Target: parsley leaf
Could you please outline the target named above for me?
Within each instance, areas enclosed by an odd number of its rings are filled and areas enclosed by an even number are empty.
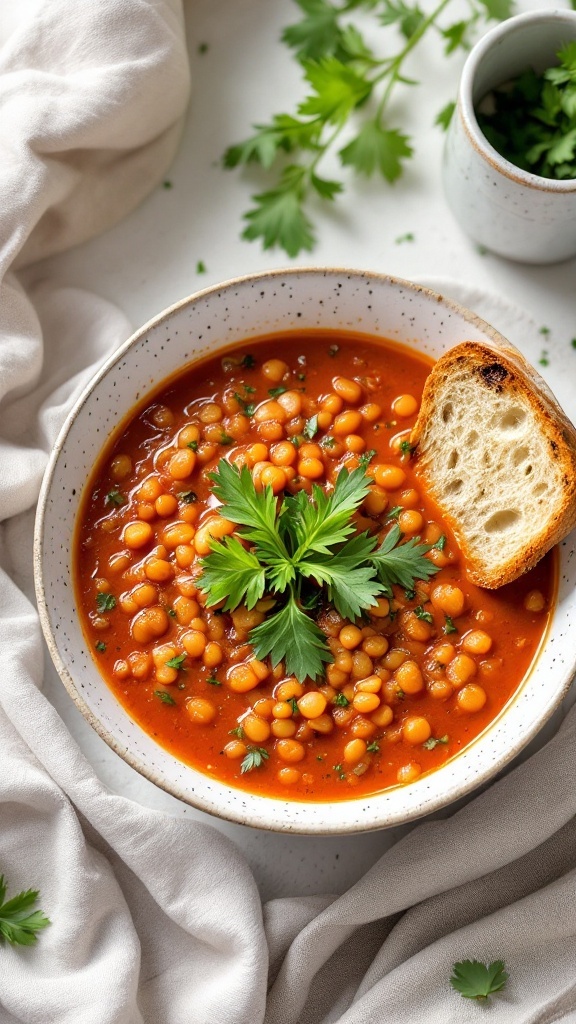
[[[303,431],[303,435],[309,440],[312,440],[318,431],[319,427],[318,422],[318,416],[314,415],[306,421]]]
[[[252,770],[261,766],[269,757],[268,751],[262,747],[248,746],[248,751],[241,763],[240,770],[242,775]]]
[[[116,599],[111,593],[98,593],[96,597],[96,606],[99,613],[113,610],[116,606]]]
[[[41,910],[31,911],[37,900],[40,893],[36,890],[29,890],[23,891],[5,902],[7,886],[3,875],[0,875],[0,938],[5,940],[12,945],[30,946],[37,942],[37,932],[48,926],[51,922]]]
[[[447,745],[449,741],[448,734],[438,738],[430,737],[422,745],[425,749],[430,750],[434,749],[437,745]]]
[[[360,175],[371,176],[376,170],[388,183],[392,183],[402,174],[402,161],[411,157],[413,152],[406,135],[395,129],[387,129],[377,121],[369,121],[364,124],[356,137],[339,152],[343,166],[352,166]]]
[[[119,507],[126,503],[126,499],[118,489],[114,489],[106,494],[104,501],[105,505],[109,505],[110,504]]]
[[[458,633],[458,629],[455,625],[451,616],[445,615],[445,624],[443,630],[445,634]]]
[[[339,692],[333,697],[332,703],[337,706],[345,707],[349,706],[350,702],[343,693]]]
[[[185,653],[176,656],[172,658],[165,662],[166,667],[173,668],[178,670],[182,668],[183,664],[186,659],[187,655]]]
[[[189,490],[187,491],[179,492],[177,496],[179,500],[186,504],[190,504],[195,503],[198,499],[197,494],[194,492]]]
[[[100,653],[104,653],[106,650],[106,643],[102,641],[98,641],[95,646],[95,649]]]
[[[465,998],[474,998],[480,1000],[485,1000],[492,994],[502,990],[507,982],[509,976],[505,970],[505,963],[500,959],[487,965],[476,960],[466,960],[453,964],[453,974],[450,980],[450,985]]]
[[[170,706],[176,706],[176,702],[171,695],[171,694],[164,690],[155,690],[154,695],[163,703]]]
[[[397,584],[408,590],[413,589],[414,580],[429,580],[439,569],[424,557],[431,546],[419,542],[418,538],[413,538],[401,544],[402,533],[396,523],[391,529],[378,549],[370,556],[378,572],[378,577],[384,586],[387,596],[392,596],[392,585]]]
[[[424,609],[421,604],[414,609],[414,613],[417,618],[430,624],[434,624],[434,619],[432,614]]]
[[[294,597],[290,596],[283,608],[267,618],[250,632],[249,639],[253,645],[256,657],[261,661],[269,655],[273,666],[284,660],[287,675],[295,675],[300,681],[309,677],[313,679],[322,674],[324,663],[332,660],[332,656],[326,644],[326,637],[316,624],[298,605]]]

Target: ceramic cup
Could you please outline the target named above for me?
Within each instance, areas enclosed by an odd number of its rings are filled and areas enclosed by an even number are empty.
[[[565,10],[540,10],[508,19],[486,34],[472,50],[465,64],[460,83],[457,106],[448,133],[444,157],[443,178],[447,201],[460,225],[473,240],[500,255],[523,262],[540,264],[557,262],[576,254],[576,179],[558,180],[545,178],[520,169],[500,155],[490,144],[479,127],[474,108],[492,89],[514,78],[529,66],[539,73],[558,62],[555,55],[563,45],[576,38],[576,12]]]

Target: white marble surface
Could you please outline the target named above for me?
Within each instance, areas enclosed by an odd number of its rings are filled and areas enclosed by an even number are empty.
[[[96,292],[117,304],[136,327],[173,302],[201,287],[245,273],[289,264],[282,252],[263,253],[258,244],[240,241],[241,214],[247,208],[249,195],[262,187],[257,176],[224,171],[218,162],[226,146],[247,136],[251,125],[291,106],[303,91],[296,65],[279,39],[281,28],[295,20],[298,11],[290,0],[195,0],[186,4],[194,86],[180,152],[168,176],[172,189],[157,188],[133,214],[110,232],[62,256],[51,258],[27,272],[28,281],[49,277]],[[531,337],[529,357],[539,359],[539,326],[551,329],[540,348],[549,350],[550,365],[542,370],[566,407],[576,403],[576,351],[569,343],[576,334],[576,260],[548,267],[526,266],[477,252],[452,219],[442,194],[441,173],[442,132],[432,126],[436,112],[455,96],[462,57],[446,60],[439,46],[429,45],[414,74],[427,81],[427,87],[404,94],[392,113],[414,138],[416,155],[405,176],[392,189],[379,181],[347,181],[345,199],[331,212],[317,211],[319,242],[313,253],[300,256],[294,264],[344,266],[368,269],[438,284],[439,288],[464,299],[482,315],[493,314],[493,323],[522,347],[522,336]],[[327,891],[340,892],[358,878],[397,837],[399,830],[348,837],[322,838],[274,835],[214,820],[165,794],[128,767],[85,723],[49,664],[46,676],[47,692],[101,779],[114,791],[168,813],[206,820],[230,835],[246,853],[265,898]],[[559,5],[523,1],[518,11]],[[409,231],[414,234],[414,242],[395,242]],[[199,259],[207,266],[204,275],[195,273]],[[208,43],[208,52],[199,56],[198,44]],[[499,294],[500,302],[485,297],[486,292]]]

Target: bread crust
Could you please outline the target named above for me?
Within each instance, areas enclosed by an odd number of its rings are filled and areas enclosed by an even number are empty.
[[[576,430],[543,379],[514,346],[469,341],[459,344],[438,360],[427,380],[418,417],[411,434],[410,442],[415,448],[417,473],[423,477],[428,490],[451,525],[465,561],[468,578],[479,586],[494,589],[512,581],[530,569],[576,525]],[[487,407],[496,394],[506,400],[527,402],[533,414],[537,429],[546,443],[555,480],[560,482],[549,516],[532,525],[524,544],[512,556],[488,557],[473,549],[467,530],[454,514],[454,510],[443,494],[440,484],[441,470],[436,456],[428,454],[433,441],[436,446],[442,423],[439,406],[443,395],[456,375],[470,377],[482,403],[482,388]],[[494,494],[494,512],[498,509],[498,489]],[[523,480],[518,476],[518,494],[522,493]]]

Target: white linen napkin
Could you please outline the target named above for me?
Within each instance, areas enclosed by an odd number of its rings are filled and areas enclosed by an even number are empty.
[[[93,369],[130,331],[121,312],[92,294],[43,282],[26,295],[14,269],[79,242],[124,216],[162,176],[174,152],[189,88],[180,0],[49,0],[25,4],[0,52],[0,854],[0,870],[9,880],[11,894],[31,886],[42,889],[41,906],[53,921],[33,948],[0,947],[0,1024],[297,1024],[420,1024],[478,1021],[482,1009],[449,990],[450,965],[461,958],[505,959],[511,980],[490,1009],[491,1024],[576,1021],[576,932],[574,912],[576,861],[576,788],[573,783],[576,718],[573,711],[548,745],[462,808],[421,824],[399,842],[345,895],[273,900],[262,909],[254,880],[241,853],[218,830],[155,812],[105,790],[42,691],[43,645],[30,594],[33,508],[48,453],[68,409]]]

